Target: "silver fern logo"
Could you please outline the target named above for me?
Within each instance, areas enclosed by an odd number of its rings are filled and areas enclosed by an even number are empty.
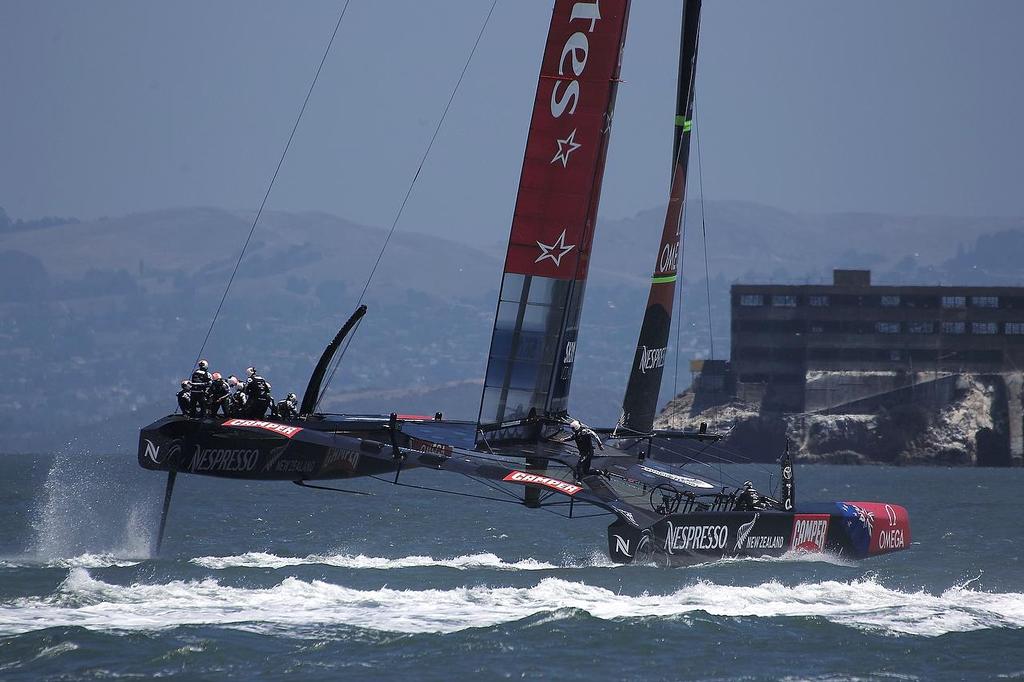
[[[752,520],[741,525],[738,530],[737,539],[735,546],[734,551],[738,551],[742,550],[759,517],[759,513],[756,512]]]

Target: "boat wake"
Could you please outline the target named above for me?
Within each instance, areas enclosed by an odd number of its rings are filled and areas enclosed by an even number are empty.
[[[424,555],[390,558],[345,554],[316,554],[303,557],[286,557],[260,552],[250,552],[241,555],[220,557],[210,556],[191,559],[191,563],[207,568],[218,570],[233,568],[257,568],[276,569],[304,565],[317,565],[353,569],[378,569],[382,570],[433,567],[438,567],[462,570],[479,569],[526,571],[603,567],[617,566],[606,557],[596,554],[585,561],[570,560],[558,565],[530,558],[514,561],[507,561],[490,552],[439,559]]]
[[[871,579],[801,583],[790,587],[774,580],[755,586],[737,586],[698,581],[667,594],[625,595],[600,587],[547,576],[531,588],[476,586],[447,589],[401,590],[388,588],[361,590],[318,580],[306,581],[290,577],[269,588],[228,587],[213,579],[124,586],[97,580],[84,568],[73,568],[56,592],[50,596],[19,599],[0,604],[0,635],[9,635],[55,627],[76,627],[105,631],[151,631],[186,625],[217,625],[259,632],[286,632],[297,637],[328,624],[402,633],[446,633],[505,624],[537,615],[564,618],[587,616],[604,620],[628,618],[683,618],[699,612],[722,617],[819,618],[849,627],[892,634],[927,636],[987,629],[1024,628],[1024,593],[983,593],[958,584],[937,595],[922,591],[905,592],[888,588]]]
[[[137,565],[146,559],[146,556],[124,556],[108,553],[99,553],[95,554],[87,552],[74,557],[62,558],[53,558],[36,555],[28,555],[16,557],[6,557],[0,561],[0,568],[62,568],[66,569],[75,568],[98,568],[129,567]]]

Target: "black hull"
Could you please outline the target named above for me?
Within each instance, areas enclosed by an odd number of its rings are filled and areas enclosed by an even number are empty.
[[[300,481],[338,479],[393,473],[399,469],[424,465],[424,454],[415,461],[405,461],[396,454],[396,448],[409,448],[428,453],[435,451],[444,457],[451,447],[416,437],[391,426],[388,418],[360,417],[333,420],[275,421],[240,419],[194,419],[172,414],[145,427],[140,432],[138,460],[141,467],[152,470],[240,479]]]
[[[798,506],[795,513],[770,509],[747,512],[733,511],[732,497],[717,493],[696,497],[682,509],[664,516],[641,503],[632,502],[638,485],[645,498],[650,490],[663,490],[666,482],[710,488],[709,484],[675,473],[655,461],[623,465],[622,457],[633,463],[633,458],[608,446],[595,462],[608,474],[591,474],[576,482],[565,464],[544,474],[529,471],[524,453],[514,451],[481,453],[471,450],[476,425],[415,417],[393,418],[375,416],[309,419],[291,422],[242,419],[193,419],[173,414],[145,427],[140,432],[138,460],[142,468],[169,473],[167,499],[177,473],[251,480],[312,481],[373,476],[397,483],[402,470],[414,468],[442,469],[533,493],[534,498],[554,496],[562,512],[572,515],[572,503],[597,506],[618,517],[608,528],[609,556],[618,563],[689,564],[739,556],[781,556],[792,551],[824,552],[855,560],[904,549],[911,543],[908,512],[898,505],[867,502],[840,502]],[[564,446],[552,443],[547,464],[555,465]],[[612,480],[633,492],[625,496],[613,488]],[[695,502],[702,499],[710,501],[702,507]]]
[[[825,554],[856,560],[907,549],[911,541],[908,514],[902,507],[879,503],[837,502],[808,505],[795,512],[773,511],[737,512],[693,512],[668,516],[646,529],[636,528],[621,518],[608,527],[609,556],[618,563],[653,563],[661,565],[685,565],[735,557],[780,557],[784,555]]]

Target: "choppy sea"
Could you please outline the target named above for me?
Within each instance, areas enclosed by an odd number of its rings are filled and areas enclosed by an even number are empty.
[[[944,680],[1024,679],[1024,526],[1021,510],[1024,470],[947,469],[817,466],[798,467],[798,500],[873,499],[902,503],[911,513],[913,545],[909,551],[856,563],[825,556],[721,561],[683,568],[612,565],[604,554],[607,517],[569,520],[541,511],[366,482],[345,486],[374,493],[371,498],[304,489],[285,483],[248,483],[179,476],[162,554],[151,555],[164,478],[138,468],[132,457],[59,454],[40,456],[0,456],[0,680],[151,678],[210,679],[463,679]],[[428,485],[439,482],[437,472],[408,472],[403,480]],[[734,468],[729,474],[743,478],[752,472]]]

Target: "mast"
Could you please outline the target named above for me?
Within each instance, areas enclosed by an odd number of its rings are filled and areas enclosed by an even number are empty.
[[[540,432],[538,422],[495,427],[516,420],[565,414],[577,341],[578,324],[587,275],[627,23],[629,0],[555,0],[540,72],[498,302],[479,417],[489,443],[536,441]]]
[[[701,0],[684,0],[673,143],[673,161],[669,203],[651,282],[651,288],[623,403],[622,426],[631,431],[648,434],[652,429],[658,403],[670,330],[678,267],[682,259],[682,223],[692,120]]]

